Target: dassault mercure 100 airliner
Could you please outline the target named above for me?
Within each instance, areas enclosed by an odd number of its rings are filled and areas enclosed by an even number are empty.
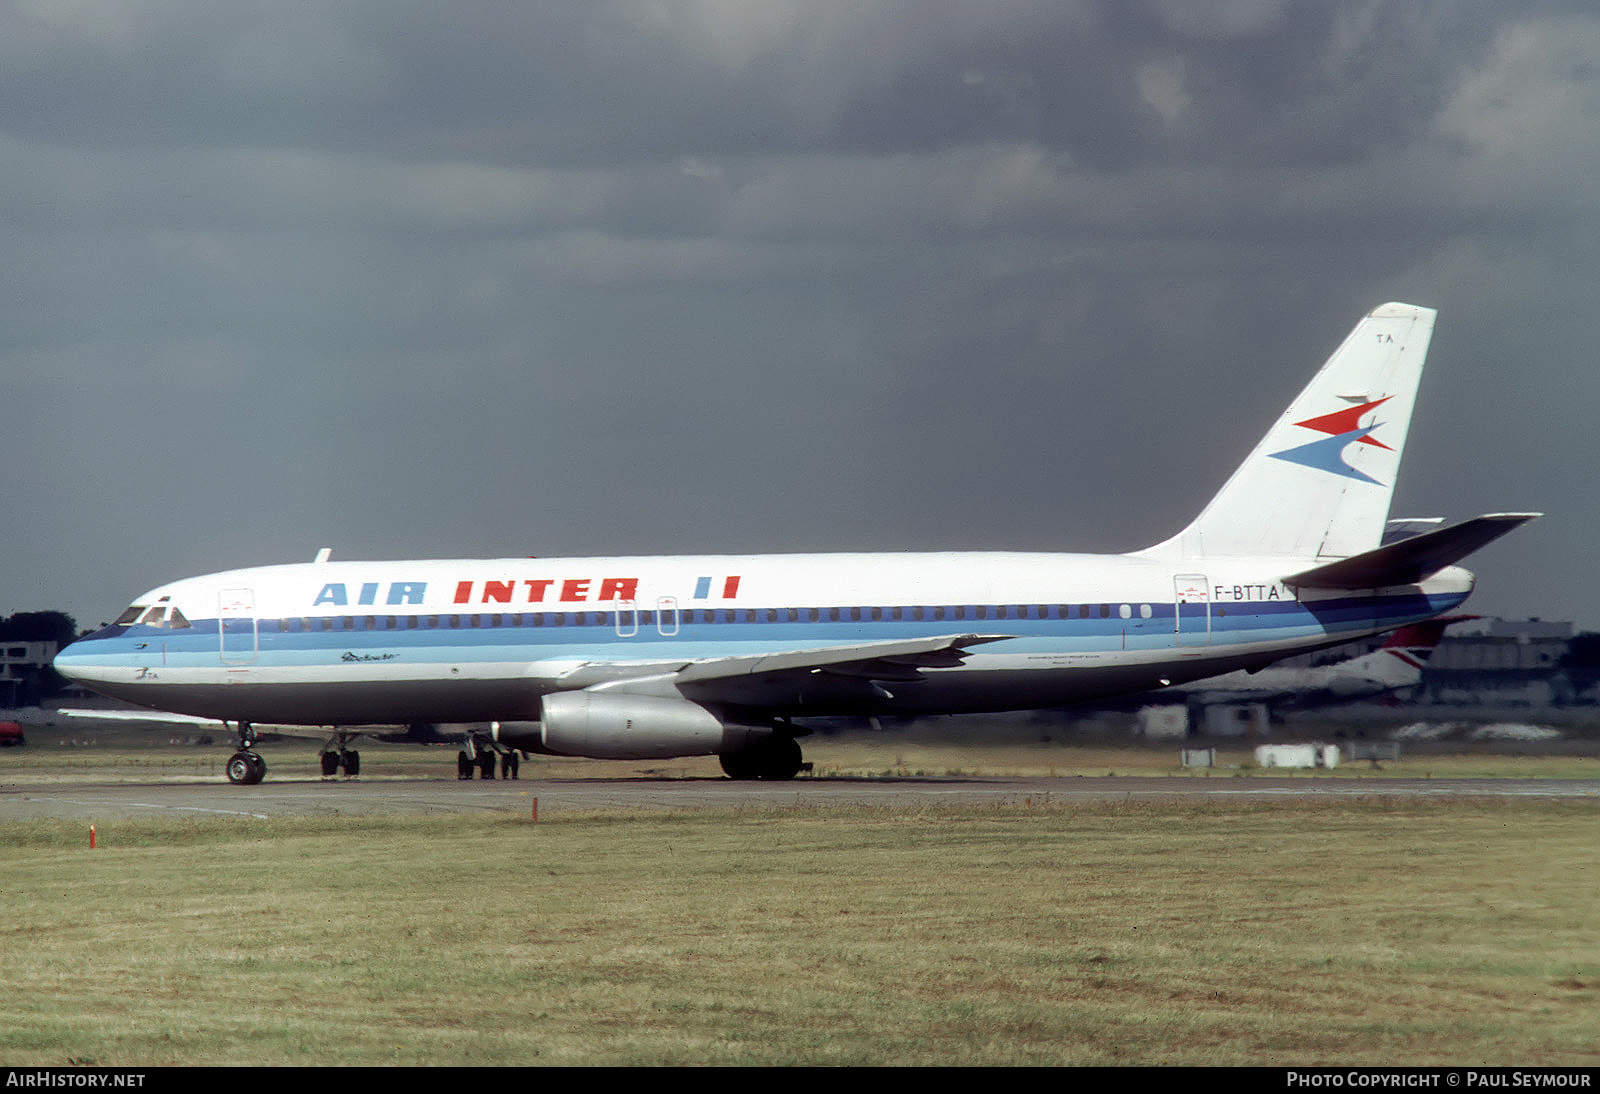
[[[571,756],[640,759],[716,754],[732,778],[789,779],[806,768],[798,742],[808,716],[984,712],[1049,707],[1191,681],[1376,634],[1456,609],[1475,580],[1455,563],[1538,513],[1493,513],[1384,545],[1382,537],[1436,312],[1392,302],[1368,313],[1198,516],[1169,540],[1126,554],[967,552],[335,562],[325,548],[314,562],[243,569],[176,581],[143,594],[115,621],[65,648],[54,662],[59,672],[100,692],[141,706],[233,723],[239,744],[226,769],[236,784],[261,781],[256,725],[326,727],[325,774],[364,725],[486,722],[489,748]]]

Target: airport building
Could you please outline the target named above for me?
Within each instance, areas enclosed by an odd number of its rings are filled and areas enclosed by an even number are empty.
[[[55,641],[0,641],[0,706],[11,708],[35,704],[39,699],[44,672],[50,665],[60,647]]]

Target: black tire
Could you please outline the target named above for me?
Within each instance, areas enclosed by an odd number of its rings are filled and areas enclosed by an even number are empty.
[[[337,774],[339,763],[339,754],[330,751],[320,754],[320,761],[321,773],[323,777],[331,777]]]
[[[352,750],[341,753],[341,760],[346,776],[353,778],[359,776],[360,766],[360,756],[358,751]]]
[[[266,765],[260,756],[252,752],[240,750],[230,757],[224,770],[230,783],[237,785],[254,785],[261,782],[266,772]]]
[[[801,771],[804,762],[801,748],[792,737],[775,737],[770,739],[764,753],[761,773],[758,777],[765,780],[791,780]]]
[[[238,785],[248,785],[252,783],[253,768],[249,761],[247,754],[241,751],[232,755],[227,762],[225,770],[229,782]]]
[[[719,755],[719,761],[725,773],[731,778],[739,780],[786,780],[794,778],[803,767],[803,757],[798,743],[791,737],[774,736],[757,745],[738,752]]]

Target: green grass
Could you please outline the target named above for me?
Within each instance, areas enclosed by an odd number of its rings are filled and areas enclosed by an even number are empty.
[[[1600,1064],[1600,806],[1593,802],[1508,801],[1414,802],[1380,799],[1344,804],[1005,806],[912,810],[806,809],[660,814],[565,814],[537,823],[500,814],[478,816],[114,822],[100,825],[98,850],[87,850],[80,821],[0,825],[0,993],[0,1065],[311,1064]]]

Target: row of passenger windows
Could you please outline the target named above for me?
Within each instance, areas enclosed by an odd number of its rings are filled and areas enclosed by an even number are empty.
[[[667,626],[731,623],[910,621],[915,622],[956,622],[994,620],[1107,619],[1153,618],[1154,612],[1151,604],[1031,605],[732,609],[644,609],[618,612],[520,613],[469,615],[291,617],[277,621],[282,633],[321,631],[574,626]]]

